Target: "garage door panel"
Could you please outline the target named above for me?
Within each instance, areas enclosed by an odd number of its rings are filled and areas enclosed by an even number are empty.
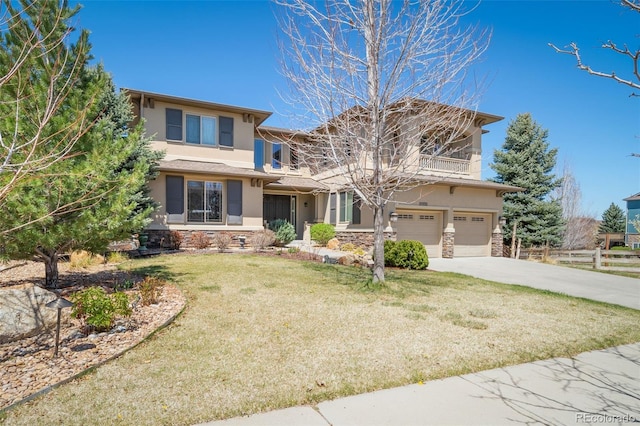
[[[404,211],[398,210],[398,221],[396,222],[397,230],[397,240],[416,240],[421,242],[425,245],[429,258],[437,258],[441,257],[442,221],[442,212],[414,211]]]
[[[472,213],[466,214],[459,214],[455,213],[454,218],[455,237],[454,244],[454,257],[490,256],[491,250],[491,215],[476,214]]]

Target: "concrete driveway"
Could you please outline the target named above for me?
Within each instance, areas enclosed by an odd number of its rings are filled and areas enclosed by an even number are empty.
[[[521,260],[502,258],[471,257],[467,258],[444,259],[436,258],[430,259],[429,269],[448,272],[454,272],[503,283],[522,285],[619,305],[640,310],[640,279],[624,277],[592,271],[587,271],[566,267]]]

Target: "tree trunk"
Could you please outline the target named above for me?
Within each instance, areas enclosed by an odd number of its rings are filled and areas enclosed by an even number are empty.
[[[385,279],[384,274],[384,225],[383,208],[378,206],[374,207],[374,255],[373,278],[373,283],[384,283]]]
[[[58,287],[59,274],[58,269],[58,251],[37,250],[38,255],[45,266],[45,288],[52,289],[57,289]]]

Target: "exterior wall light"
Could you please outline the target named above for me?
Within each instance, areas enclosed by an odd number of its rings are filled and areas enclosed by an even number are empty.
[[[394,211],[391,211],[389,217],[391,222],[397,222],[398,218],[398,214]]]

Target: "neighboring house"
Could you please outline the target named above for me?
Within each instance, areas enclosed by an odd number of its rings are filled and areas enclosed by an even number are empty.
[[[635,228],[630,221],[637,219],[640,219],[640,192],[623,200],[627,202],[627,221],[625,237],[625,244],[633,249],[640,249],[640,230]]]
[[[334,223],[340,242],[351,242],[369,247],[373,241],[373,212],[360,204],[352,192],[346,191],[336,176],[303,167],[294,150],[285,141],[304,141],[305,133],[262,125],[271,112],[200,101],[141,91],[125,89],[130,95],[137,119],[144,118],[147,134],[152,136],[152,148],[166,151],[166,156],[160,163],[160,176],[151,183],[152,196],[161,204],[147,230],[152,245],[168,240],[169,230],[185,233],[187,246],[191,232],[204,231],[210,235],[224,231],[236,237],[263,229],[265,224],[276,219],[287,219],[294,225],[299,238],[308,237],[308,225],[319,222]],[[515,187],[481,180],[481,136],[485,131],[482,126],[499,121],[502,117],[477,112],[473,126],[466,132],[465,144],[453,158],[422,153],[416,157],[416,167],[420,168],[418,179],[425,183],[399,195],[388,206],[386,238],[419,240],[426,245],[429,257],[479,256],[502,256],[500,220],[503,193],[521,190]]]

